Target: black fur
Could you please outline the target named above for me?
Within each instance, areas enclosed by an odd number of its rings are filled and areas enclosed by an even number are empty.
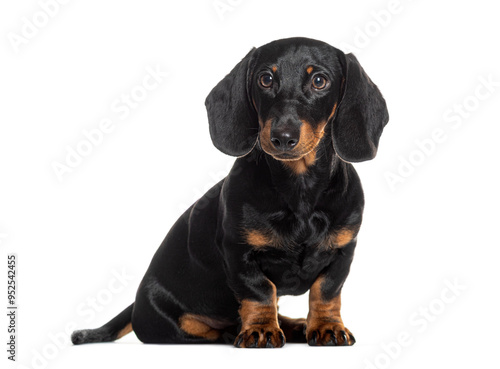
[[[257,117],[248,94],[248,85],[251,78],[252,62],[255,51],[255,47],[247,55],[209,94],[205,102],[208,115],[210,132],[214,145],[220,150],[228,155],[237,156],[243,156],[252,150],[257,140],[258,128]]]
[[[343,160],[350,162],[358,162],[371,159],[375,157],[382,131],[389,119],[386,103],[377,87],[366,74],[354,55],[348,53],[343,60],[343,65],[346,82],[345,92],[339,108],[339,112],[336,120],[332,127],[333,141],[336,152]]]
[[[339,295],[350,268],[364,205],[361,183],[352,165],[346,162],[368,160],[375,156],[380,136],[388,118],[385,102],[379,91],[364,72],[355,57],[322,42],[303,38],[293,38],[273,42],[251,51],[211,92],[206,100],[211,137],[215,146],[226,154],[239,156],[227,177],[216,185],[186,211],[170,230],[153,258],[137,292],[135,303],[111,322],[97,330],[75,332],[72,341],[76,344],[111,340],[130,320],[137,337],[145,343],[169,343],[210,342],[207,338],[189,334],[181,329],[180,318],[186,314],[206,317],[218,322],[216,329],[238,333],[240,302],[246,300],[267,303],[275,286],[278,296],[304,294],[320,276],[324,279],[321,289],[322,299],[329,300]],[[266,141],[265,128],[272,134],[278,129],[310,129],[310,134],[302,134],[297,147],[285,152]],[[331,235],[347,227],[357,228],[351,240],[341,247],[323,247]],[[318,137],[312,162],[298,169],[285,160],[304,158],[314,137]],[[251,245],[246,232],[255,229],[276,244]],[[327,79],[328,85],[323,89],[315,89],[311,81],[318,77]],[[259,81],[264,73],[273,76],[273,85],[266,89]],[[222,335],[218,341],[227,341],[227,335]]]

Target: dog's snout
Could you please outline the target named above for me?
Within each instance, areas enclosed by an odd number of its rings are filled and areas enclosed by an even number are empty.
[[[286,151],[291,150],[296,146],[299,141],[300,137],[300,130],[288,127],[278,127],[272,130],[271,135],[271,141],[276,148],[282,151]]]

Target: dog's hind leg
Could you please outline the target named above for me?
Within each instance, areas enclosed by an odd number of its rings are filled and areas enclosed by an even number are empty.
[[[284,316],[279,313],[278,318],[281,330],[282,329],[286,339],[286,342],[304,343],[308,341],[306,341],[305,331],[306,327],[306,319],[302,318],[295,319]]]

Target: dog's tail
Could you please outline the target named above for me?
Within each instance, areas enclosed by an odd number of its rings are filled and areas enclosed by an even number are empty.
[[[106,342],[110,342],[118,339],[133,331],[131,321],[133,308],[134,304],[132,304],[110,321],[101,327],[96,329],[77,330],[72,333],[71,339],[73,344],[77,345],[89,343]]]

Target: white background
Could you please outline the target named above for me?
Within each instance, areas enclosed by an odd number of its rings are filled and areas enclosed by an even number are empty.
[[[0,9],[0,208],[1,292],[6,295],[6,253],[18,253],[19,314],[18,361],[23,368],[162,367],[202,365],[210,367],[303,366],[323,365],[338,368],[493,367],[498,364],[498,236],[498,161],[500,76],[499,17],[492,1],[399,1],[323,1],[219,1],[231,7],[220,15],[211,1],[70,1],[44,17],[40,1],[2,2]],[[133,301],[138,284],[160,242],[179,214],[228,171],[234,159],[217,151],[211,144],[204,105],[206,93],[253,47],[291,35],[317,38],[355,54],[387,99],[391,119],[383,135],[376,160],[356,165],[364,186],[367,205],[355,260],[343,292],[343,319],[359,341],[352,348],[313,348],[292,343],[279,350],[238,350],[226,345],[168,346],[142,345],[132,334],[116,343],[70,347],[64,329],[97,327],[105,323]],[[53,168],[54,162],[65,164],[68,151],[86,139],[82,131],[96,129],[104,118],[110,120],[114,128],[60,181]],[[168,74],[128,113],[115,111],[123,96],[139,89],[149,67]],[[280,312],[297,317],[307,315],[307,295],[281,299]],[[6,363],[6,299],[1,297],[1,362]],[[401,180],[389,185],[387,175]],[[415,141],[426,143],[425,154]],[[25,22],[38,22],[34,31]],[[491,92],[482,84],[489,79]],[[440,133],[439,142],[428,141]],[[403,336],[404,346],[394,343]],[[463,286],[452,291],[449,284]],[[124,272],[127,279],[115,279]]]

